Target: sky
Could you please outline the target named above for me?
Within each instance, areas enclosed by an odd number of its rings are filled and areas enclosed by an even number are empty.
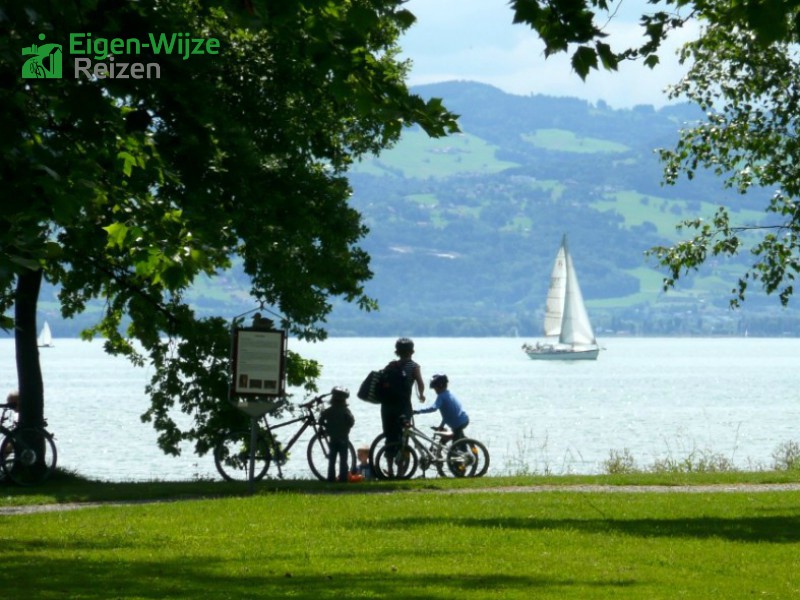
[[[664,91],[667,86],[678,82],[687,69],[678,62],[675,49],[697,35],[697,24],[691,24],[672,36],[667,47],[660,52],[661,63],[653,71],[639,63],[624,63],[616,73],[593,71],[584,83],[572,70],[566,52],[544,59],[544,45],[528,25],[513,25],[513,12],[506,0],[409,0],[405,6],[417,17],[417,21],[400,40],[404,58],[410,59],[413,65],[409,79],[411,85],[457,80],[475,81],[490,84],[507,92],[521,95],[538,94],[581,98],[595,103],[601,99],[614,108],[627,108],[643,104],[659,107],[671,102]],[[644,0],[622,0],[622,4],[614,19],[604,28],[610,35],[612,48],[628,47],[642,39],[638,19],[647,5]]]

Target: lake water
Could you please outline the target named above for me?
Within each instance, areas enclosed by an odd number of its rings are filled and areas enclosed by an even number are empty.
[[[448,374],[454,394],[462,401],[472,420],[466,433],[483,441],[492,453],[491,475],[521,472],[598,474],[612,451],[629,450],[639,466],[646,467],[661,459],[681,460],[694,452],[720,454],[742,468],[770,467],[777,446],[800,438],[797,359],[800,354],[800,339],[726,338],[613,338],[603,341],[607,349],[596,362],[530,361],[521,350],[522,338],[418,338],[416,358],[427,381],[436,371]],[[216,479],[212,456],[197,457],[188,448],[180,458],[166,456],[158,449],[154,429],[138,419],[149,404],[143,390],[153,370],[131,367],[125,360],[106,356],[101,343],[56,338],[54,348],[40,349],[45,387],[45,413],[58,446],[58,465],[92,478],[111,481]],[[290,348],[324,363],[320,389],[327,391],[334,385],[346,386],[353,392],[350,403],[357,421],[351,437],[354,445],[367,444],[380,432],[379,409],[355,398],[355,391],[368,370],[381,367],[393,357],[393,338],[338,338],[315,344],[290,340]],[[0,339],[0,385],[9,390],[16,387],[13,339]],[[286,476],[309,477],[304,446],[295,447],[285,469]],[[416,424],[425,426],[438,424],[438,415],[420,415]]]

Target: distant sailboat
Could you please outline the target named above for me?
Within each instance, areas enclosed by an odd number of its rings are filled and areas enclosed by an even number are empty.
[[[531,359],[538,360],[597,360],[599,349],[584,303],[570,254],[567,247],[566,235],[564,235],[551,275],[546,305],[546,313],[544,323],[544,333],[546,337],[557,338],[557,342],[530,344],[524,344],[522,348]]]
[[[45,320],[45,322],[38,337],[37,343],[39,347],[54,347],[51,331],[48,323]]]

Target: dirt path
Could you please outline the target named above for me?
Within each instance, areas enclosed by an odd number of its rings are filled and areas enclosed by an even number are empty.
[[[752,493],[800,491],[800,483],[783,483],[781,484],[719,484],[686,486],[650,485],[635,486],[631,485],[594,485],[590,484],[513,486],[440,490],[410,490],[402,493],[430,493],[453,494],[478,493],[533,493],[556,492],[589,493]],[[105,502],[68,503],[56,504],[11,506],[0,507],[0,516],[7,516],[76,510],[100,507],[187,501],[187,499],[179,500],[144,500]]]
[[[115,506],[138,505],[164,503],[180,501],[181,500],[165,500],[142,500],[99,502],[76,502],[52,504],[8,506],[0,507],[0,517],[4,516],[69,511],[83,509],[96,508],[106,506]]]
[[[681,486],[659,485],[596,485],[590,484],[556,485],[513,486],[494,488],[467,489],[455,490],[442,490],[443,493],[495,492],[518,493],[555,492],[604,493],[753,493],[783,491],[800,491],[800,483],[786,483],[784,484],[718,484]]]

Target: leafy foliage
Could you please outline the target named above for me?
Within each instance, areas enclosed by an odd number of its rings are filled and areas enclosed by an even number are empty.
[[[800,267],[800,180],[797,176],[800,147],[797,142],[798,117],[800,102],[796,81],[800,58],[792,43],[777,42],[765,47],[754,33],[744,30],[731,30],[712,21],[698,40],[686,46],[682,57],[692,63],[689,73],[671,92],[674,97],[687,96],[708,112],[707,120],[683,132],[676,149],[661,151],[668,182],[673,184],[682,173],[691,179],[699,169],[712,169],[728,187],[742,194],[759,187],[774,191],[765,209],[766,218],[754,227],[731,226],[727,208],[721,206],[712,222],[690,221],[685,226],[698,232],[693,238],[671,247],[658,247],[654,252],[671,273],[664,286],[670,287],[681,274],[695,268],[710,256],[737,254],[746,245],[742,235],[748,234],[752,241],[749,250],[754,260],[733,291],[732,305],[738,305],[745,297],[750,282],[759,282],[768,293],[777,292],[783,306],[789,302]]]
[[[282,325],[311,340],[326,336],[320,323],[331,308],[329,298],[335,295],[368,310],[375,306],[362,287],[371,275],[368,256],[357,244],[367,231],[358,213],[346,204],[351,191],[343,174],[355,157],[392,145],[405,125],[418,124],[433,136],[456,130],[455,119],[436,98],[424,101],[405,87],[406,65],[396,59],[396,39],[414,20],[396,0],[262,2],[182,0],[176,2],[93,0],[79,3],[30,2],[4,6],[0,14],[0,109],[0,172],[7,197],[18,199],[0,214],[0,314],[9,310],[23,270],[41,270],[47,282],[59,285],[62,315],[80,314],[92,298],[106,301],[101,319],[83,334],[106,336],[108,351],[156,366],[150,389],[153,405],[143,418],[153,421],[165,451],[176,452],[180,440],[195,440],[202,454],[215,430],[235,416],[225,401],[230,327],[220,318],[198,318],[184,300],[187,288],[201,275],[212,276],[238,256],[250,281],[254,305],[270,306],[286,319]],[[162,77],[153,79],[71,78],[74,63],[65,51],[63,80],[20,80],[19,51],[43,34],[66,47],[71,32],[93,32],[97,37],[145,39],[150,32],[191,32],[192,37],[219,39],[219,55],[191,56],[142,54],[137,60],[160,62]],[[319,366],[293,355],[289,383],[312,385]],[[193,426],[181,431],[170,414],[173,406],[193,416]],[[42,404],[42,396],[27,394],[21,377],[23,408]],[[17,323],[17,335],[36,336],[31,323]]]
[[[659,63],[658,51],[671,33],[695,18],[711,22],[729,31],[742,30],[750,32],[758,45],[764,47],[776,42],[792,40],[800,31],[800,2],[793,0],[766,2],[762,0],[734,0],[721,4],[714,0],[648,0],[648,11],[643,11],[639,21],[644,41],[640,45],[613,49],[605,26],[614,18],[622,3],[604,0],[512,0],[511,5],[514,11],[514,22],[527,24],[537,32],[545,44],[545,56],[572,50],[572,67],[582,79],[601,64],[606,70],[616,70],[621,61],[641,59],[651,69]]]
[[[584,80],[592,69],[598,69],[600,65],[606,70],[616,70],[622,61],[640,59],[651,68],[658,64],[658,50],[670,32],[683,26],[698,11],[703,0],[694,3],[683,0],[650,0],[650,5],[663,5],[666,9],[641,15],[640,23],[645,41],[640,46],[614,50],[607,41],[608,35],[604,30],[607,23],[612,20],[621,3],[609,2],[605,0],[560,0],[552,3],[539,0],[512,0],[511,5],[515,13],[514,22],[527,24],[537,32],[545,44],[545,56],[568,51],[572,48],[572,68]]]

